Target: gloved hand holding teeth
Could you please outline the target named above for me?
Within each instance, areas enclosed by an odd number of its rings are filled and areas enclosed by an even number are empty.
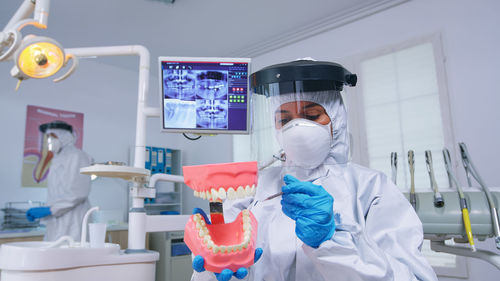
[[[229,269],[225,269],[220,273],[214,273],[217,280],[220,281],[226,281],[230,280],[234,275],[237,279],[241,279],[245,278],[248,274],[248,268],[241,267],[235,272]],[[203,257],[198,255],[193,258],[192,267],[195,271],[204,273],[205,269],[204,265],[205,261]],[[194,214],[198,213],[202,215],[204,219],[207,224],[211,224],[210,220],[204,211],[200,208],[194,208],[193,213]],[[260,258],[263,252],[262,248],[256,248],[254,255],[254,263],[256,263]]]
[[[282,210],[287,216],[296,221],[295,231],[298,238],[311,247],[316,248],[323,242],[330,239],[333,235],[335,231],[335,224],[333,210],[333,205],[334,199],[322,186],[314,184],[310,182],[303,182],[290,175],[285,175],[284,180],[286,185],[281,188],[283,193],[281,202]]]

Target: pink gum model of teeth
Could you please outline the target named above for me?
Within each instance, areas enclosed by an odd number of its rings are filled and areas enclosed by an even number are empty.
[[[187,166],[183,167],[183,171],[186,185],[194,190],[194,196],[213,201],[228,199],[231,200],[255,195],[257,179],[257,162],[242,162],[236,163],[213,164],[196,166]]]
[[[192,215],[185,227],[184,241],[193,253],[193,254],[203,256],[205,269],[212,272],[219,273],[224,269],[230,269],[235,272],[242,267],[249,268],[254,262],[258,224],[253,214],[248,210],[243,210],[232,223],[211,224],[206,222],[203,216],[199,214]],[[183,172],[186,185],[195,191],[195,196],[214,201],[220,201],[226,199],[235,199],[255,195],[255,186],[257,182],[257,162],[243,162],[236,163],[215,164],[183,167]]]

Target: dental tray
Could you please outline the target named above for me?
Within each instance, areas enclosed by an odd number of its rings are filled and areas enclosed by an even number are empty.
[[[98,164],[94,164],[94,165],[86,167],[81,168],[80,171],[81,174],[91,175],[95,175],[99,177],[107,177],[120,178],[129,181],[133,180],[137,178],[150,176],[150,171],[142,168],[133,167],[120,165]]]
[[[444,199],[445,205],[440,208],[435,207],[433,201],[434,201],[433,192],[417,192],[416,195],[417,200],[416,209],[418,215],[423,225],[424,235],[426,239],[437,240],[466,237],[458,195],[457,191],[445,191],[441,193]],[[486,196],[481,190],[463,192],[467,201],[473,236],[482,241],[488,237],[493,236],[493,230],[490,209]],[[500,192],[493,192],[492,190],[491,194],[498,210],[500,199]],[[405,197],[409,200],[409,193],[404,193]]]

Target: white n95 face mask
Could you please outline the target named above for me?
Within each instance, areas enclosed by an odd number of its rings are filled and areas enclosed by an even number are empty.
[[[322,125],[310,120],[299,118],[290,121],[277,132],[277,140],[281,147],[285,152],[287,161],[289,160],[295,165],[309,169],[315,168],[322,164],[328,155],[333,141],[333,138],[331,134],[331,122],[325,125]]]
[[[56,154],[60,152],[62,148],[62,144],[60,140],[57,138],[50,136],[49,136],[47,140],[47,149],[52,152]]]

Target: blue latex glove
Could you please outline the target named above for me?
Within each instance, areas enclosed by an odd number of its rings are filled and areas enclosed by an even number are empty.
[[[36,219],[42,218],[47,216],[51,215],[50,207],[33,207],[35,208],[31,208],[26,212],[26,216],[29,221],[33,221]]]
[[[239,279],[243,279],[248,274],[248,270],[243,267],[234,272],[229,269],[225,269],[220,273],[214,273],[218,281],[228,281],[234,276]],[[199,255],[194,257],[192,264],[193,269],[198,272],[202,272],[205,271],[204,264],[204,258]],[[207,224],[211,224],[211,223],[206,214],[201,208],[196,208],[193,210],[193,214],[199,213],[204,217]],[[256,248],[254,256],[254,263],[259,260],[263,252],[262,248]]]
[[[335,231],[335,224],[333,210],[333,205],[334,199],[322,186],[314,184],[310,182],[303,182],[290,175],[285,175],[284,180],[286,185],[281,188],[283,193],[281,202],[282,210],[287,216],[296,221],[296,226],[295,231],[298,238],[310,247],[317,248],[324,241],[331,239]]]

